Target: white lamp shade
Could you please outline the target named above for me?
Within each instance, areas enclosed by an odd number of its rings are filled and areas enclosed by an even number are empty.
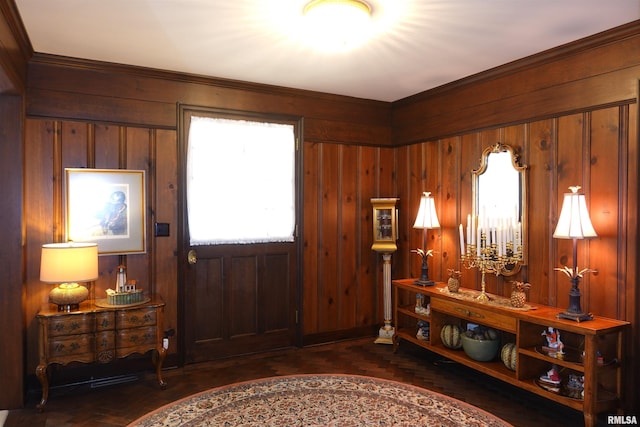
[[[55,243],[42,245],[41,265],[40,272],[40,281],[47,283],[66,283],[89,282],[97,279],[99,275],[98,268],[98,248],[96,243]]]
[[[439,228],[440,226],[436,212],[435,207],[434,199],[430,196],[430,192],[423,192],[423,196],[421,197],[419,210],[414,224],[412,228],[421,229],[432,229]]]
[[[553,235],[554,238],[567,239],[584,239],[598,237],[591,222],[587,208],[584,194],[576,193],[581,188],[577,186],[575,187],[569,187],[572,193],[565,193],[561,211],[557,225]]]

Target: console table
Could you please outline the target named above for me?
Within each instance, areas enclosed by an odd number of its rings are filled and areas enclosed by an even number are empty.
[[[37,407],[41,412],[48,401],[49,385],[47,370],[48,366],[55,363],[65,365],[71,362],[97,363],[108,363],[118,358],[123,358],[135,353],[143,354],[149,351],[153,351],[152,359],[155,365],[158,383],[163,390],[166,386],[161,370],[167,350],[163,344],[163,329],[164,303],[160,297],[151,297],[148,302],[136,305],[100,307],[95,305],[94,300],[82,303],[79,310],[70,312],[60,312],[52,305],[44,306],[37,315],[39,326],[39,363],[36,369],[36,374],[42,386],[42,398]]]
[[[556,318],[563,309],[529,303],[524,309],[510,307],[506,298],[493,296],[493,301],[481,302],[474,298],[479,291],[461,288],[459,293],[450,293],[444,283],[438,283],[434,286],[424,287],[414,284],[415,279],[392,280],[396,329],[394,340],[394,353],[402,339],[496,378],[584,413],[585,427],[595,427],[598,413],[620,410],[625,366],[623,347],[624,336],[631,323],[595,316],[593,320],[578,322]],[[441,340],[441,330],[446,325],[453,324],[465,327],[467,323],[486,326],[498,331],[501,339],[500,348],[508,343],[513,343],[517,352],[516,371],[509,370],[500,359],[500,350],[494,361],[480,362],[469,358],[462,349],[457,350],[446,347]],[[542,388],[536,381],[553,366],[557,366],[565,378],[569,373],[584,378],[584,396],[576,398],[562,392],[556,393]],[[544,339],[541,335],[549,326],[557,329],[565,346],[565,354],[560,357],[550,355],[543,350]],[[430,303],[430,312],[416,309],[416,297],[419,293],[424,297],[424,306]],[[429,334],[418,333],[421,325],[423,331],[428,324]]]

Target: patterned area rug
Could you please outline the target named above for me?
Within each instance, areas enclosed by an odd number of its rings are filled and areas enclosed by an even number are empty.
[[[131,423],[129,427],[170,426],[389,426],[435,426],[439,427],[460,426],[474,426],[503,427],[511,425],[482,410],[460,401],[425,389],[392,381],[363,376],[327,374],[323,375],[303,375],[276,377],[224,386],[196,394],[160,408]]]

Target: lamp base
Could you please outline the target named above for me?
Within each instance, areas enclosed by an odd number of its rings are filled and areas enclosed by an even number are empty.
[[[429,279],[428,271],[427,256],[423,256],[423,260],[421,267],[421,273],[420,278],[413,282],[416,284],[422,286],[434,286],[435,282],[434,281]]]
[[[58,311],[65,312],[73,311],[79,309],[79,304],[88,297],[88,289],[84,286],[74,283],[63,283],[49,292],[49,301],[54,304],[58,304]]]
[[[435,284],[435,282],[431,280],[427,280],[419,279],[414,281],[414,284],[422,286],[434,286]]]
[[[58,304],[58,312],[70,312],[79,310],[79,304]]]
[[[574,313],[567,311],[557,314],[557,318],[570,320],[578,322],[590,320],[593,320],[593,316],[589,313]]]

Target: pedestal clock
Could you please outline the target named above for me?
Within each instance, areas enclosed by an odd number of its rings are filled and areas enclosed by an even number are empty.
[[[376,251],[382,254],[383,258],[383,288],[384,310],[384,325],[380,328],[378,337],[374,342],[381,344],[393,344],[394,329],[392,325],[391,279],[391,254],[397,250],[398,227],[397,220],[397,206],[398,198],[373,198],[371,201],[373,209],[373,239],[372,250]]]

